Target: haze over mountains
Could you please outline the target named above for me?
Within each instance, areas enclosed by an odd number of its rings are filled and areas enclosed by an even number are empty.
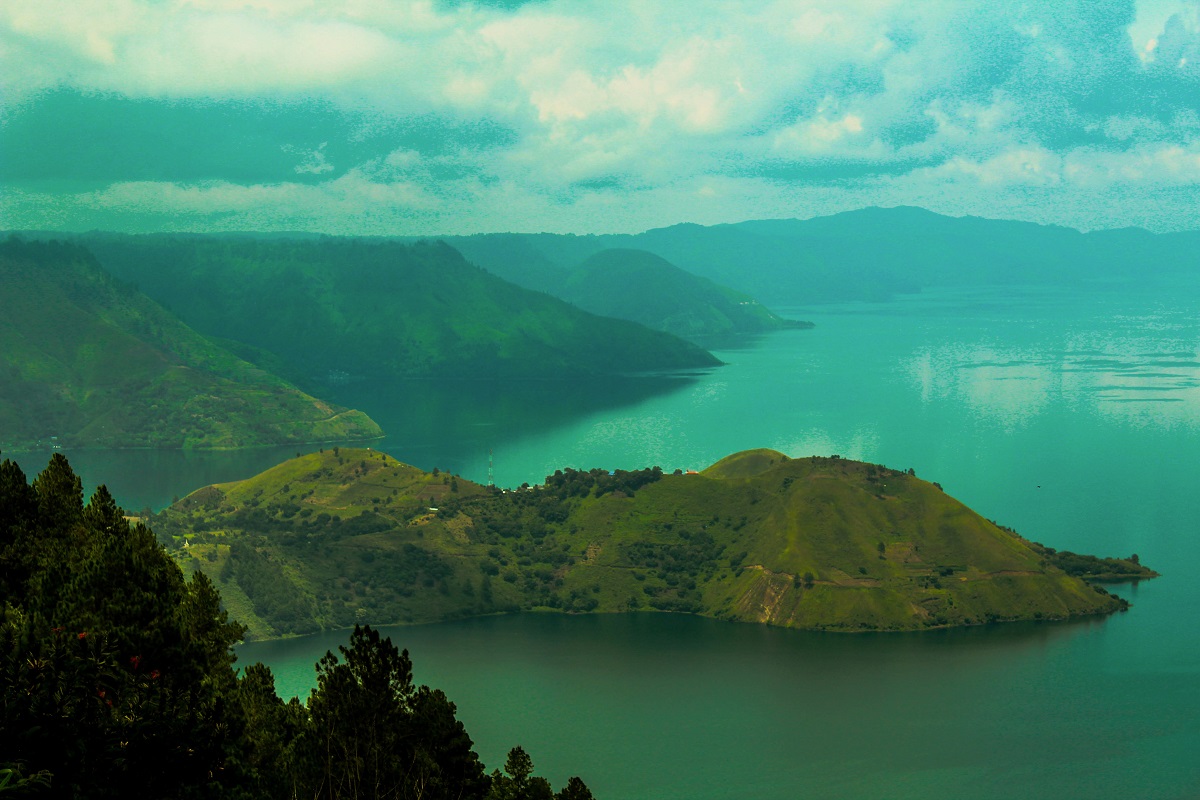
[[[711,226],[681,224],[630,235],[500,234],[447,238],[474,262],[523,285],[550,291],[558,271],[569,271],[604,249],[625,248],[651,252],[681,269],[751,296],[769,308],[821,302],[884,299],[894,294],[936,287],[1025,284],[1048,285],[1178,276],[1200,265],[1200,232],[1156,234],[1133,228],[1084,233],[1070,228],[974,217],[948,217],[914,207],[869,208],[805,220],[758,220]]]
[[[277,441],[351,439],[378,432],[373,424],[343,426],[352,417],[299,393],[288,381],[317,392],[331,379],[416,377],[568,380],[582,377],[684,370],[716,366],[718,359],[684,337],[763,332],[805,324],[777,315],[771,308],[847,300],[878,299],[935,287],[1067,285],[1180,282],[1198,269],[1198,233],[1152,234],[1137,228],[1091,232],[1012,221],[944,217],[918,208],[872,208],[809,220],[762,220],[708,227],[685,224],[629,235],[488,234],[417,241],[280,234],[135,236],[99,233],[65,235],[80,246],[55,256],[103,286],[102,269],[166,307],[133,316],[176,315],[180,321],[154,329],[171,339],[142,345],[178,353],[185,339],[212,364],[221,361],[221,381],[261,381],[312,409],[259,405],[253,423],[233,409],[246,407],[229,382],[201,390],[194,371],[147,372],[99,369],[91,355],[68,369],[66,354],[33,339],[46,333],[108,341],[79,321],[40,327],[21,298],[43,297],[40,308],[75,314],[84,307],[66,302],[43,281],[68,269],[34,274],[9,257],[5,301],[20,304],[7,319],[9,375],[2,412],[12,418],[8,446],[66,434],[72,442],[115,446],[236,446]],[[90,299],[114,310],[119,292],[110,288]],[[126,389],[112,388],[119,372]]]
[[[808,324],[782,319],[749,296],[726,288],[682,270],[657,255],[642,250],[608,249],[589,256],[570,276],[555,294],[592,313],[634,321],[655,329],[686,337],[719,334],[758,333],[790,327],[812,327]]]

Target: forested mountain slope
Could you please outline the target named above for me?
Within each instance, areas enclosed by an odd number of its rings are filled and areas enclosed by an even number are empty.
[[[239,358],[199,334],[131,286],[121,284],[105,272],[87,250],[75,244],[27,242],[11,239],[0,244],[0,446],[13,447],[50,446],[155,447],[230,447],[312,441],[367,439],[382,435],[377,425],[364,414],[320,401],[279,378]]]
[[[484,234],[443,238],[469,259],[500,277],[524,287],[554,295],[595,314],[629,320],[686,337],[765,332],[790,327],[812,327],[807,323],[781,318],[752,297],[682,269],[657,254],[627,246],[595,249],[594,244],[603,237],[584,237],[508,234]],[[541,249],[551,243],[561,243],[563,247],[549,247],[546,253]]]
[[[94,235],[85,238],[105,267],[163,303],[200,332],[265,350],[308,378],[321,379],[331,371],[366,377],[522,377],[559,378],[714,366],[720,362],[704,350],[675,337],[625,321],[596,317],[554,298],[513,285],[467,262],[455,249],[438,242],[403,243],[350,238],[260,239],[251,237]]]

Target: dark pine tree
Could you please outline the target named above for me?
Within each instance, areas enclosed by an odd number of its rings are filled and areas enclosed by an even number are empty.
[[[218,794],[241,781],[231,749],[231,732],[240,725],[222,698],[234,685],[231,647],[245,629],[229,622],[210,583],[203,577],[188,582],[145,526],[130,527],[107,490],[101,487],[84,507],[80,480],[58,453],[32,484],[35,512],[31,520],[30,495],[17,487],[19,472],[10,462],[0,466],[0,555],[4,557],[1,579],[6,589],[0,634],[0,767],[47,776],[50,795],[86,798],[129,797],[200,797]],[[26,551],[12,559],[14,548]]]
[[[407,652],[402,651],[372,628],[355,626],[349,645],[339,647],[344,663],[330,652],[317,664],[318,684],[308,702],[311,724],[301,745],[301,762],[307,766],[305,796],[320,798],[482,798],[488,783],[466,731],[454,717],[454,707],[442,693],[412,685],[412,665]]]

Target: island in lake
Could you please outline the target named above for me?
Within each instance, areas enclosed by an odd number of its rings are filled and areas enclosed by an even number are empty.
[[[247,480],[202,488],[162,511],[150,523],[187,570],[202,570],[215,580],[233,616],[249,626],[248,638],[269,638],[368,623],[423,623],[487,614],[523,611],[598,612],[658,610],[807,629],[842,631],[901,631],[1015,620],[1056,620],[1121,611],[1128,603],[1089,581],[1154,577],[1137,559],[1101,559],[1045,548],[979,515],[911,472],[834,457],[793,458],[767,449],[734,454],[700,472],[559,470],[539,485],[500,490],[435,470],[427,472],[370,449],[334,448],[294,458]]]

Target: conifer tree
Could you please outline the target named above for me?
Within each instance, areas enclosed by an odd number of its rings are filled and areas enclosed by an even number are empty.
[[[413,800],[553,799],[549,783],[532,774],[532,762],[522,748],[515,748],[489,796],[489,780],[451,701],[441,691],[414,685],[409,656],[369,627],[356,627],[339,658],[328,652],[318,664],[318,685],[307,706],[278,699],[270,669],[256,663],[235,676],[233,647],[246,628],[229,620],[213,582],[201,571],[188,580],[144,524],[130,525],[112,495],[101,485],[84,506],[80,479],[57,453],[31,485],[14,462],[0,462],[0,733],[0,789],[19,789],[22,795],[72,798],[344,797]],[[591,793],[566,795],[572,800],[588,799]]]
[[[594,800],[593,795],[581,778],[574,776],[569,779],[565,787],[555,796],[555,800]]]
[[[554,800],[552,788],[545,778],[533,775],[533,763],[527,752],[520,746],[515,746],[509,753],[505,763],[504,774],[497,770],[492,773],[491,788],[487,800]]]
[[[258,662],[245,668],[232,695],[244,724],[239,750],[247,788],[253,797],[286,799],[297,797],[297,781],[296,744],[309,721],[307,710],[294,698],[286,705],[276,693],[274,677],[269,667]]]
[[[301,761],[308,766],[306,796],[325,798],[359,797],[372,798],[481,798],[487,782],[466,732],[454,717],[454,708],[442,693],[413,685],[410,656],[369,626],[355,626],[348,646],[339,647],[344,663],[329,651],[318,664],[318,684],[308,702],[311,724],[300,747]]]
[[[38,550],[31,542],[37,518],[37,495],[16,463],[6,459],[0,463],[0,598],[19,598],[25,594],[26,585],[35,567]]]
[[[83,511],[83,495],[81,479],[74,473],[67,460],[61,453],[55,453],[46,467],[33,481],[33,488],[36,493],[38,506],[38,521],[42,534],[57,539],[63,539],[80,519]]]
[[[24,586],[24,591],[6,596],[0,636],[0,767],[47,776],[53,795],[79,797],[174,797],[208,794],[241,781],[229,748],[229,731],[238,725],[222,698],[233,685],[231,646],[245,629],[228,621],[207,578],[185,582],[179,569],[142,524],[131,528],[108,491],[101,487],[84,507],[80,479],[57,453],[31,486],[34,502],[14,485],[20,472],[9,462],[0,466],[0,521],[6,556],[14,544],[28,549],[28,580],[9,569],[12,560],[5,558],[4,585]]]

